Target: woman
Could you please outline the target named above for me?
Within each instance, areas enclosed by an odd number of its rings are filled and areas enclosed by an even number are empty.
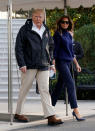
[[[57,71],[58,69],[59,74],[57,83],[51,97],[52,97],[52,104],[54,107],[61,91],[62,87],[67,87],[68,95],[70,103],[71,109],[73,109],[72,115],[79,121],[81,121],[85,120],[85,119],[81,117],[79,113],[78,108],[76,97],[75,89],[74,86],[74,82],[72,76],[70,72],[70,65],[72,61],[75,63],[77,71],[80,72],[81,72],[81,68],[78,63],[75,57],[74,57],[72,41],[72,37],[70,33],[68,32],[72,30],[73,26],[73,25],[69,17],[68,16],[64,16],[62,17],[61,17],[57,24],[57,30],[54,35],[54,42],[55,44],[54,55],[56,66]]]

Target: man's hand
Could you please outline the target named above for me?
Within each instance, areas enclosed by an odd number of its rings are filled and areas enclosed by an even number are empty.
[[[24,67],[22,67],[20,68],[21,72],[26,73],[27,69],[25,65]]]

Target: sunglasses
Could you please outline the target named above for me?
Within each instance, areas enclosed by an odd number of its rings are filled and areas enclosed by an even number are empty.
[[[69,21],[61,21],[61,24],[69,24]]]

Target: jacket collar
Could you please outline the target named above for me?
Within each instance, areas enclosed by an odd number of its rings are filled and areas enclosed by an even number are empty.
[[[26,28],[27,30],[31,30],[33,25],[32,19],[27,19],[25,23]],[[48,28],[44,23],[43,21],[43,25],[45,28],[45,30],[50,30]]]

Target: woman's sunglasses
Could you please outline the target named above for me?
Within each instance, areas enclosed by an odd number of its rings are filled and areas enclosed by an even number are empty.
[[[61,24],[69,24],[69,21],[61,21]]]

